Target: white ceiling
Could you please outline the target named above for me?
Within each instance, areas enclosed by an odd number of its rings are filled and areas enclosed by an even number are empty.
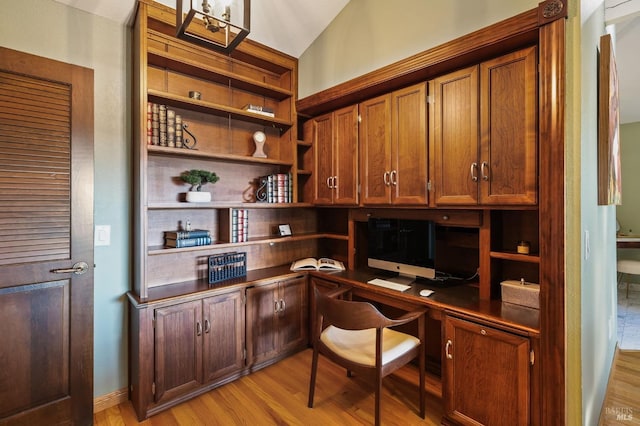
[[[321,33],[350,0],[253,0],[251,4],[251,30],[248,38],[254,40],[298,58]],[[56,1],[109,19],[121,23],[130,23],[137,0],[54,0]],[[155,0],[172,8],[176,8],[176,0]]]
[[[350,0],[253,0],[251,6],[251,32],[247,37],[298,58],[306,49],[322,32]],[[637,10],[640,0],[606,0],[607,8],[607,22],[616,24],[615,52],[619,75],[620,119],[621,123],[640,122],[640,79],[635,77],[640,70],[640,55],[636,53],[640,37],[640,14]],[[130,23],[137,0],[55,0],[55,1],[122,23]],[[159,0],[159,2],[175,8],[176,0]],[[611,11],[619,12],[619,16],[611,17]],[[629,9],[618,8],[618,3]]]

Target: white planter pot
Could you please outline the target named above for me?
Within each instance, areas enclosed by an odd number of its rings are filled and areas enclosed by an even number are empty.
[[[211,200],[211,193],[209,192],[194,191],[190,191],[186,193],[186,201],[189,202],[210,202]]]

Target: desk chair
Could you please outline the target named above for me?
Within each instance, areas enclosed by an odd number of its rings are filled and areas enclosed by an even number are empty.
[[[617,261],[618,285],[622,279],[625,274],[634,275],[640,275],[640,260],[626,259],[621,259]],[[626,281],[626,296],[628,299],[629,293],[629,281]]]
[[[335,298],[349,291],[349,288],[340,288],[324,295],[314,288],[317,321],[314,334],[312,363],[308,407],[313,408],[314,394],[319,352],[337,364],[347,369],[347,375],[351,378],[351,372],[363,374],[373,374],[375,378],[375,426],[380,425],[380,398],[383,378],[418,357],[420,377],[419,383],[420,417],[425,418],[425,348],[424,344],[425,320],[425,309],[410,312],[397,319],[389,319],[381,313],[370,303],[342,300]],[[387,328],[408,323],[414,320],[418,320],[418,332],[419,338]]]

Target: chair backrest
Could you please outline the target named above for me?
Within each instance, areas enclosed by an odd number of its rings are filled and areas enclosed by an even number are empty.
[[[339,328],[347,330],[358,330],[376,328],[382,328],[391,325],[392,321],[381,313],[371,304],[367,302],[358,302],[342,300],[333,298],[319,292],[315,288],[316,306],[319,323],[324,326],[333,325]]]

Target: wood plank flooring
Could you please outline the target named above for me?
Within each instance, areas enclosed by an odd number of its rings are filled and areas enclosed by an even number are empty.
[[[346,377],[345,371],[321,356],[319,362],[314,409],[307,408],[309,379],[312,351],[308,349],[271,366],[216,389],[138,423],[130,402],[123,403],[94,414],[94,426],[132,425],[139,424],[157,426],[182,425],[339,425],[368,425],[374,422],[374,398],[373,387],[363,379]],[[418,415],[417,372],[413,366],[409,366],[384,379],[381,412],[382,423],[386,425],[439,425],[442,414],[441,399],[427,393],[426,406],[427,415],[423,421]]]
[[[614,362],[608,387],[599,422],[600,426],[613,426],[618,425],[625,426],[640,425],[640,351],[632,351],[618,350]]]

